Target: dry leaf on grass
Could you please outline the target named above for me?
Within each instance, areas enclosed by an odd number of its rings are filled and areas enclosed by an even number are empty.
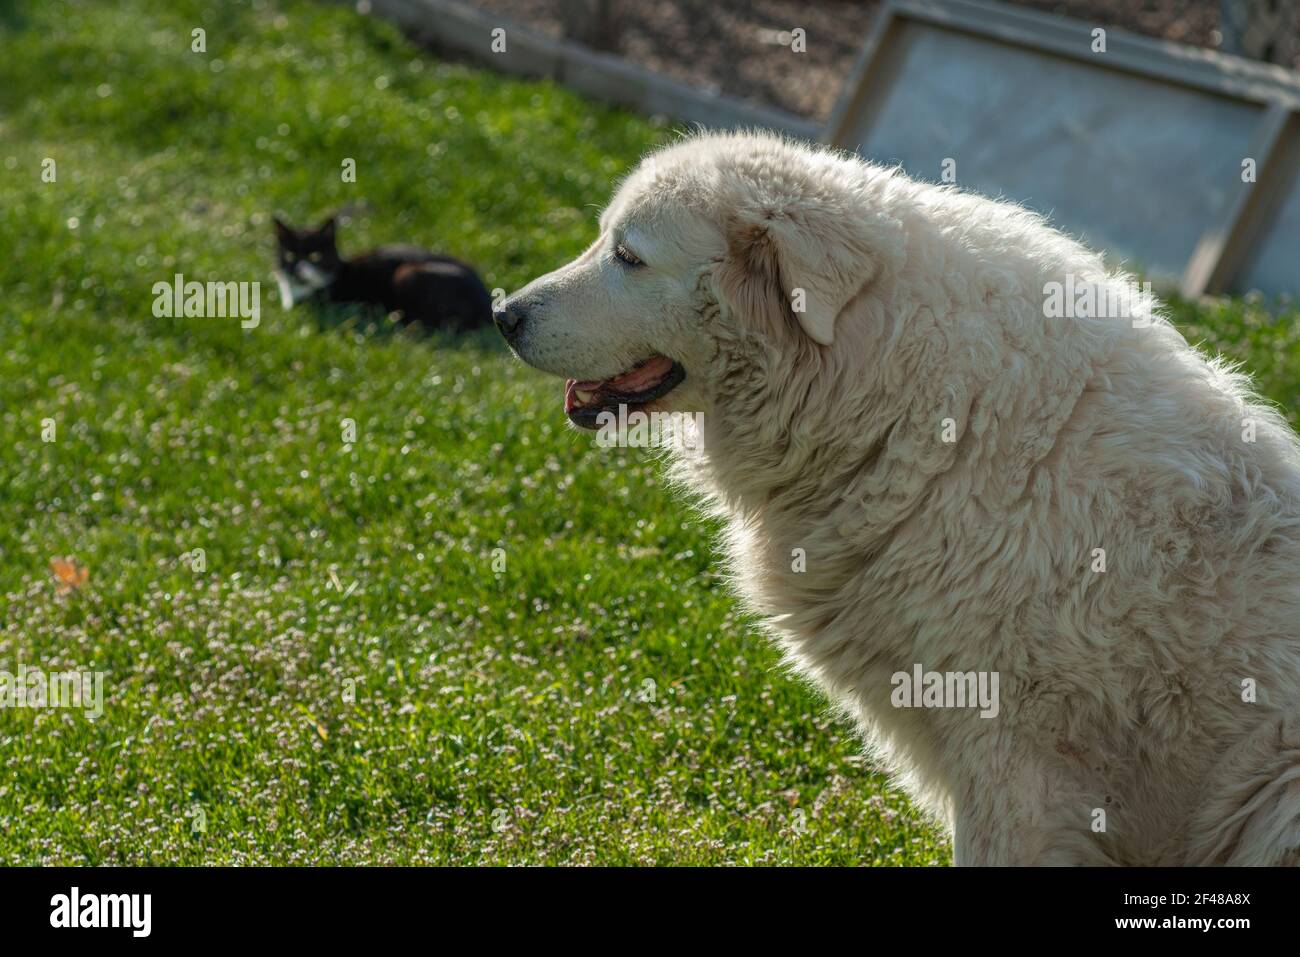
[[[57,594],[63,595],[83,586],[88,580],[88,569],[72,559],[62,558],[54,558],[50,564],[57,583]]]

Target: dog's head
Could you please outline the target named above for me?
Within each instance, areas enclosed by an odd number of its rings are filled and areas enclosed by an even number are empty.
[[[600,413],[628,409],[715,413],[729,390],[753,388],[736,369],[745,356],[774,376],[783,362],[814,362],[835,348],[840,317],[878,271],[874,233],[880,228],[858,193],[869,168],[859,162],[766,135],[732,134],[691,137],[646,158],[627,178],[600,217],[600,236],[577,260],[535,280],[500,304],[493,318],[517,355],[528,364],[568,379],[564,406],[572,422],[595,429]]]

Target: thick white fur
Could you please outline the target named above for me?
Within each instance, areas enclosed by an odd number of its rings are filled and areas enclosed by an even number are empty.
[[[530,314],[516,350],[529,363],[577,379],[610,378],[656,351],[681,361],[688,378],[661,406],[704,413],[702,452],[680,455],[676,472],[723,514],[734,583],[798,668],[857,719],[873,751],[920,804],[951,826],[957,864],[1295,864],[1300,853],[1300,453],[1286,422],[1252,396],[1247,379],[1193,350],[1148,299],[1132,318],[1044,318],[1045,283],[1129,283],[1094,254],[1019,207],[912,181],[897,171],[761,134],[690,137],[650,157],[626,180],[602,218],[600,239],[581,258],[516,294]],[[918,663],[932,671],[998,671],[1001,712],[989,720],[972,709],[902,709],[891,706],[891,676]],[[609,254],[622,239],[647,263],[632,271]],[[955,419],[957,441],[942,441],[943,419]],[[1105,549],[1106,572],[1091,570],[1096,548]],[[806,571],[794,571],[793,549],[806,550]],[[794,290],[803,289],[806,312],[791,311]],[[1257,701],[1243,701],[1243,680],[1256,683]],[[1095,808],[1105,810],[1105,832],[1094,832]],[[1244,419],[1254,421],[1255,442],[1243,441]]]

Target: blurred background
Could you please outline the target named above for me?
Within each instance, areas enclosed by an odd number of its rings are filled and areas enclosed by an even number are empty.
[[[812,3],[787,0],[668,0],[646,3],[635,0],[462,0],[471,7],[619,56],[705,88],[768,104],[818,121],[827,119],[882,3],[877,0],[832,0]],[[1295,68],[1300,65],[1300,28],[1294,0],[1008,0],[1009,6],[1067,16],[1095,25],[1122,28],[1143,36],[1214,49]],[[817,40],[809,45],[805,63],[786,56],[780,33],[797,24]]]

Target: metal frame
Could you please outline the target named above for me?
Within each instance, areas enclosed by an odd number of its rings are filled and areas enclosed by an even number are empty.
[[[1295,159],[1300,142],[1300,75],[1281,67],[1175,43],[1140,37],[1107,27],[1105,58],[1090,53],[1093,25],[1053,15],[974,0],[887,0],[843,89],[822,136],[827,143],[851,150],[859,144],[846,142],[851,123],[865,118],[868,129],[892,78],[884,75],[886,50],[904,23],[911,22],[972,36],[980,39],[1081,61],[1095,68],[1133,75],[1263,107],[1250,152],[1256,160],[1256,180],[1251,189],[1241,191],[1206,230],[1184,268],[1179,291],[1189,298],[1225,291],[1237,275],[1253,242],[1263,235],[1270,216],[1298,173]]]

